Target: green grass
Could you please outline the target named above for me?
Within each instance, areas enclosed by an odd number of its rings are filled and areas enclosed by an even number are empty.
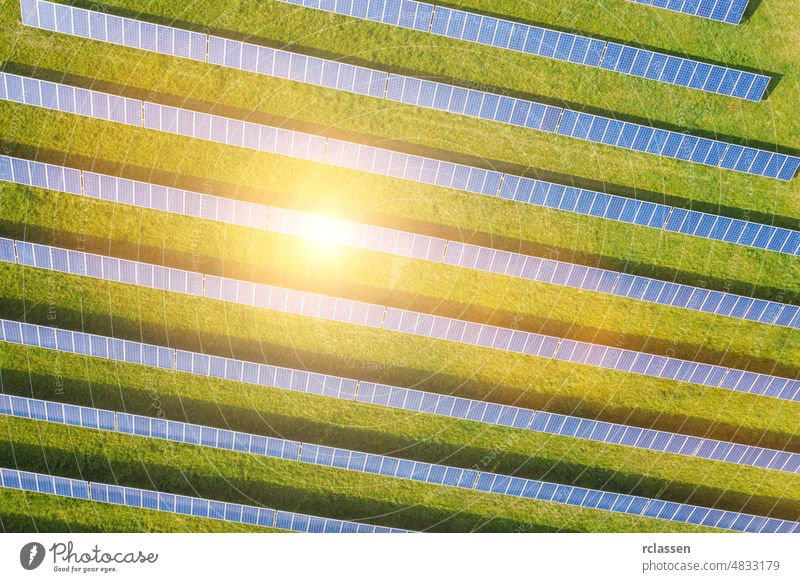
[[[5,187],[6,206],[0,210],[0,234],[19,239],[26,238],[74,248],[80,233],[84,249],[183,268],[341,295],[340,283],[347,284],[346,295],[362,300],[489,323],[711,363],[791,375],[800,356],[800,337],[794,330],[579,290],[351,248],[325,249],[320,245],[281,235],[153,211],[137,209],[36,189],[9,186]]]
[[[43,494],[4,489],[0,489],[0,531],[8,533],[34,532],[39,533],[132,533],[137,532],[160,533],[178,533],[190,531],[196,533],[238,533],[279,531],[266,528],[209,519],[205,519],[105,504],[101,505],[95,502],[64,498]]]
[[[673,524],[650,519],[457,489],[211,449],[35,422],[26,419],[7,418],[0,420],[0,428],[14,443],[0,445],[0,458],[6,466],[15,461],[20,469],[42,472],[57,470],[58,475],[145,488],[157,488],[176,493],[239,503],[272,506],[340,519],[357,519],[379,524],[429,531],[506,531],[520,528],[526,531],[570,531],[576,523],[579,529],[589,528],[593,531],[613,531],[624,528],[658,532],[672,530]],[[706,531],[710,530],[677,523],[676,531]]]
[[[499,473],[728,509],[796,519],[800,489],[798,476],[759,469],[497,427],[317,397],[227,381],[203,378],[64,354],[19,346],[0,352],[1,381],[6,393],[190,422],[303,441],[312,436],[315,443]]]
[[[0,316],[71,328],[472,397],[791,450],[800,446],[796,405],[724,391],[340,325],[4,265],[0,269]],[[745,26],[732,27],[616,1],[454,1],[455,5],[781,75],[767,102],[755,104],[270,2],[239,0],[224,3],[112,0],[107,11],[177,25],[373,66],[596,111],[690,132],[715,132],[734,142],[800,148],[797,102],[800,49],[795,37],[800,1],[765,0]],[[355,250],[324,253],[295,239],[0,184],[0,234],[307,289],[584,340],[796,377],[799,334],[782,329]],[[262,154],[0,102],[0,140],[6,153],[266,203],[331,214],[444,237],[782,301],[796,301],[800,266],[790,257]],[[94,88],[549,179],[797,229],[800,216],[797,186],[608,148],[543,134],[194,63],[20,27],[16,0],[0,0],[0,62],[10,71]],[[153,413],[156,399],[169,416],[302,439],[467,466],[486,462],[485,469],[798,519],[796,476],[597,444],[495,428],[147,370],[0,345],[0,367],[5,391],[39,396]],[[401,520],[455,531],[473,528],[674,531],[681,526],[483,496],[384,485],[384,480],[348,497],[346,507],[367,516],[375,508],[404,503]],[[26,514],[7,509],[9,496],[1,496],[0,513],[13,530],[34,528],[28,514],[55,529],[100,527],[61,508],[83,504],[43,499]],[[329,499],[331,476],[319,468],[303,467],[305,493],[280,497],[282,472],[263,494],[308,513],[336,511]],[[49,427],[80,436],[80,449],[106,442],[132,483],[143,477],[129,460],[139,446],[120,437]],[[236,495],[223,480],[239,458],[223,453],[217,466],[187,460],[193,479],[215,494]],[[115,507],[107,529],[134,530],[151,518]],[[32,445],[33,435],[15,431],[2,446]],[[162,528],[204,529],[218,524],[163,521]],[[176,466],[162,470],[165,485],[181,487]],[[72,459],[66,443],[53,444],[53,459]],[[463,517],[463,494],[476,510]],[[67,395],[52,393],[62,383],[71,388]],[[31,453],[31,468],[44,461]]]
[[[668,429],[777,447],[796,446],[797,405],[742,393],[675,382],[470,346],[243,306],[17,266],[0,266],[4,310],[11,318],[108,335],[244,359],[312,369],[352,377],[352,362],[365,362],[375,365],[357,376],[392,384],[409,385],[509,404],[513,404]]]
[[[213,180],[254,190],[272,202],[331,209],[391,221],[415,221],[431,229],[509,239],[507,245],[530,244],[554,248],[565,259],[576,253],[586,262],[605,262],[640,273],[656,267],[686,277],[699,271],[716,281],[714,286],[764,287],[761,294],[796,293],[796,263],[788,257],[560,213],[429,187],[309,164],[135,129],[116,128],[107,135],[98,135],[109,124],[6,105],[3,111],[15,121],[5,131],[14,151],[46,150],[41,155],[57,160],[67,153],[76,164],[100,158],[107,168],[145,173],[176,172],[203,180]],[[705,199],[705,209],[770,221],[774,215],[787,217],[785,223],[794,227],[797,215],[791,185],[641,156],[602,147],[592,154],[603,168],[587,167],[579,152],[598,146],[441,113],[398,107],[381,101],[164,57],[102,44],[102,58],[86,58],[92,42],[23,28],[10,50],[9,68],[61,79],[64,59],[70,62],[69,72],[98,88],[111,87],[141,97],[181,103],[229,114],[373,141],[400,140],[398,147],[419,151],[432,146],[481,159],[491,154],[499,167],[516,163],[520,170],[539,166],[526,155],[532,152],[567,176],[587,175],[605,182],[604,168],[617,168],[625,176],[616,176],[622,192],[663,201],[665,194],[681,204]],[[462,59],[441,59],[441,52],[428,53],[405,36],[419,37],[417,33],[378,27],[384,33],[363,39],[355,30],[376,25],[358,22],[358,26],[333,29],[306,39],[310,49],[313,41],[338,54],[354,54],[353,45],[383,45],[369,56],[378,64],[390,57],[421,61],[411,68],[451,67],[451,74],[497,74],[503,67],[465,66]],[[228,31],[237,22],[249,22],[246,33],[282,41],[332,17],[275,3],[259,4],[246,2],[227,4],[225,10],[205,3],[191,5],[196,21]],[[538,87],[537,76],[553,77],[577,67],[514,54],[527,65],[510,79],[522,85]],[[578,67],[580,74],[600,74],[608,77],[604,86],[615,87],[621,82],[649,87],[647,93],[658,95],[658,84]],[[726,104],[735,100],[666,87],[681,96],[687,108],[703,106],[708,99]],[[682,184],[639,184],[638,173],[652,176],[665,163],[670,176]],[[170,11],[168,3],[157,2],[147,8],[153,16]],[[665,108],[661,94],[652,109],[661,115]],[[423,36],[427,43],[455,42]],[[44,38],[55,51],[41,51]],[[453,141],[437,145],[445,134]],[[490,50],[477,46],[471,54]],[[409,45],[420,49],[409,56]],[[499,146],[498,139],[514,148]],[[736,107],[759,107],[736,103]]]

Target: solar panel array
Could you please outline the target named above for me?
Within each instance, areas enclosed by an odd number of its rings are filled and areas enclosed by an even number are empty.
[[[291,236],[306,237],[314,237],[318,228],[330,232],[334,244],[341,244],[401,256],[442,263],[447,246],[452,243],[444,239],[365,224],[316,216],[312,214],[275,207],[269,207],[266,230]]]
[[[666,9],[682,13],[732,24],[739,24],[744,16],[749,0],[627,0],[637,3]]]
[[[376,526],[260,507],[217,501],[150,490],[85,481],[5,468],[0,468],[0,486],[6,488],[145,509],[177,514],[306,533],[406,533],[406,530]],[[0,402],[5,397],[0,395]]]
[[[710,290],[564,262],[530,256],[358,223],[317,217],[310,214],[135,181],[83,171],[83,195],[99,199],[296,236],[313,237],[319,229],[331,231],[336,243],[409,257],[607,294],[773,325],[800,328],[800,310],[797,306]],[[77,170],[0,156],[0,178],[31,185],[38,185],[62,191],[80,190],[81,173]],[[75,189],[63,187],[66,179],[75,185]],[[176,276],[182,278],[192,276],[178,270]],[[201,288],[193,279],[189,289]]]
[[[174,370],[204,376],[395,408],[513,428],[701,458],[796,473],[800,471],[800,455],[775,450],[622,425],[456,397],[244,361],[207,355],[100,336],[4,320],[0,339],[7,342]]]
[[[201,139],[338,166],[384,176],[403,179],[621,222],[794,255],[800,255],[800,232],[792,230],[643,201],[472,167],[314,135],[147,103],[150,117],[148,127]],[[1,156],[0,179],[30,185],[60,189],[62,180],[75,180],[76,170],[63,170],[64,176],[58,177],[59,167],[50,168],[57,174],[48,177],[45,166],[27,166],[25,162]],[[20,93],[23,79],[44,85],[56,84],[0,73],[0,99],[44,106]],[[74,193],[81,187],[71,181],[63,187]],[[6,93],[8,85],[18,87],[10,94]],[[167,111],[162,119],[162,109]],[[209,131],[213,122],[214,132]]]
[[[748,72],[589,37],[521,23],[442,6],[437,6],[412,0],[349,0],[334,2],[323,0],[279,0],[287,3],[326,11],[518,52],[608,70],[661,82],[754,101],[761,100],[770,82],[768,76]],[[718,5],[727,1],[719,0]]]
[[[21,0],[23,22],[32,26],[159,53],[545,131],[637,151],[789,181],[800,167],[800,158],[638,125],[532,102],[425,81],[38,0]],[[497,173],[173,107],[1,73],[0,99],[227,144],[632,223],[775,251],[800,255],[799,232],[558,186]],[[0,238],[0,261],[432,338],[790,400],[800,400],[800,381],[624,350],[321,295]],[[3,341],[182,371],[505,426],[794,473],[800,473],[800,454],[618,425],[262,365],[85,334],[0,320]],[[800,532],[800,523],[439,465],[85,407],[0,395],[0,414],[168,440],[410,480],[746,532]],[[363,9],[370,19],[421,30],[433,33],[598,67],[746,99],[760,100],[770,78],[527,25],[522,40],[514,23],[406,0],[285,1],[348,14]],[[379,251],[794,328],[800,308],[490,249],[348,222],[339,242]],[[292,235],[307,236],[309,215],[0,156],[0,179]],[[405,531],[137,489],[1,469],[2,486],[257,525],[302,531]]]
[[[144,128],[240,147],[263,152],[318,162],[324,161],[326,138],[320,136],[241,121],[220,116],[152,103],[144,101]]]
[[[170,275],[170,281],[180,281],[178,292],[184,292],[186,281],[203,279],[202,297],[293,314],[477,346],[491,349],[683,382],[788,400],[800,401],[800,381],[775,376],[613,347],[466,321],[292,289],[209,275],[203,275],[177,270],[179,275]],[[57,265],[53,259],[61,249],[33,244],[31,248],[42,247],[39,251],[26,252],[25,261],[33,262],[29,266],[59,271],[65,267],[64,260]],[[96,270],[90,276],[121,282],[118,271]],[[154,279],[129,284],[156,288]],[[137,267],[128,271],[137,274],[141,272]],[[72,267],[68,260],[65,268]]]
[[[288,313],[376,328],[381,328],[386,311],[385,306],[269,285],[253,283],[234,279],[206,275],[205,288],[205,296],[209,298]]]
[[[116,416],[116,432],[246,453],[274,458],[469,490],[474,490],[628,514],[756,533],[800,531],[800,523],[690,505],[602,491],[437,464],[421,462],[357,451],[269,437],[199,425],[122,413],[94,410],[95,415],[101,412]],[[48,418],[48,402],[19,397],[0,395],[0,414],[64,423],[63,416]],[[175,510],[179,513],[194,514],[189,503],[183,506],[187,511]],[[92,498],[107,500],[105,495],[95,496],[92,489]],[[207,513],[198,516],[208,517]]]
[[[244,70],[317,85],[380,97],[417,106],[509,124],[653,155],[782,180],[791,180],[800,166],[800,158],[759,149],[618,120],[527,100],[513,98],[487,92],[351,66],[288,52],[267,49],[242,42],[218,38],[209,44],[209,62]],[[145,102],[144,127],[275,153],[285,153],[276,150],[275,138],[279,130],[271,127],[268,135],[261,135],[257,125]],[[292,145],[304,154],[296,157],[321,161],[323,151],[305,143]],[[18,102],[24,96],[15,90],[8,96]],[[385,86],[385,94],[380,87],[382,79]],[[323,144],[324,138],[314,136]],[[273,144],[265,148],[264,143]]]
[[[528,128],[591,142],[693,163],[784,180],[792,180],[800,163],[800,158],[774,153],[764,150],[618,120],[611,118],[473,90],[462,89],[431,81],[414,80],[403,85],[402,90],[390,82],[386,98],[408,104],[440,110]]]
[[[719,241],[795,255],[800,254],[800,235],[797,231],[749,222],[666,205],[632,199],[506,174],[498,196],[505,199],[586,215]]]
[[[208,63],[214,64],[279,78],[307,83],[329,88],[380,98],[384,98],[388,74],[382,71],[361,67],[326,59],[311,57],[295,53],[222,38],[209,35]]]

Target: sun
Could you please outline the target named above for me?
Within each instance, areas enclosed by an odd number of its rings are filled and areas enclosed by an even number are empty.
[[[315,247],[323,249],[332,249],[339,246],[352,244],[355,233],[355,230],[352,225],[345,221],[326,216],[318,215],[309,215],[303,221],[300,231],[302,236],[310,241]]]

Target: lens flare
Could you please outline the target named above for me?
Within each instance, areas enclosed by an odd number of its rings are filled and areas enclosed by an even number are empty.
[[[301,229],[302,236],[312,242],[316,247],[333,249],[332,248],[348,244],[353,235],[352,229],[347,222],[326,216],[316,215],[304,220]]]

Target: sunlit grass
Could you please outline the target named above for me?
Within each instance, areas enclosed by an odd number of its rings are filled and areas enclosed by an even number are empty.
[[[800,1],[764,0],[746,25],[733,27],[633,5],[623,0],[518,2],[510,0],[454,0],[455,5],[767,72],[776,78],[769,100],[755,104],[284,5],[276,2],[191,2],[112,0],[107,11],[184,26],[334,58],[562,104],[767,147],[800,148],[798,103]],[[0,234],[280,284],[682,357],[795,376],[799,349],[797,332],[345,248],[335,221],[320,219],[306,241],[0,184]],[[363,330],[8,266],[0,268],[1,316],[104,333],[462,395],[795,450],[799,433],[796,406],[740,394]],[[793,302],[800,287],[799,263],[790,257],[451,191],[13,105],[0,102],[0,140],[6,153],[382,225],[777,300]],[[8,71],[294,128],[560,181],[743,218],[797,228],[800,210],[797,180],[786,184],[449,115],[23,28],[16,0],[0,2],[0,59]],[[267,429],[256,420],[269,417],[271,430],[305,440],[397,452],[467,466],[500,449],[489,469],[708,504],[799,518],[794,476],[539,435],[519,439],[510,431],[253,388],[152,374],[126,366],[59,357],[61,372],[47,353],[0,345],[3,389],[25,394],[27,373],[40,398],[53,398],[53,382],[66,373],[76,389],[66,400],[152,409],[147,386],[155,385],[170,415]],[[411,507],[394,523],[418,529],[443,520],[442,529],[513,528],[662,531],[683,526],[477,496],[474,515],[444,519],[463,505],[462,494],[385,485],[385,480],[347,499],[354,516],[396,504]],[[90,504],[49,499],[23,494],[0,492],[1,525],[11,530],[55,530],[226,530],[234,527],[105,506],[90,516],[81,514]],[[329,515],[338,511],[329,494],[339,481],[319,468],[303,467],[304,491],[280,496],[292,471],[276,470],[263,494],[289,508]],[[81,451],[104,440],[109,464],[136,455],[141,442],[49,427],[43,442],[68,433],[76,439],[53,444],[53,468],[72,472],[70,441]],[[223,479],[243,478],[237,457],[188,451],[186,465],[210,497],[235,494]],[[4,421],[11,429],[1,446],[40,446],[24,421]],[[141,464],[129,464],[126,479],[142,480]],[[152,443],[145,446],[141,463],[156,462]],[[172,471],[159,483],[181,488]],[[33,452],[24,458],[32,469],[42,460]],[[102,462],[89,472],[108,477]]]

